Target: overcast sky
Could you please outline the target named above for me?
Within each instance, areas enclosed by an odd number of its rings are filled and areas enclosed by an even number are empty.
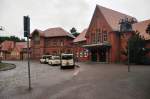
[[[87,28],[89,24],[95,8],[96,4],[119,11],[123,13],[128,14],[137,18],[139,21],[144,20],[150,19],[150,15],[149,11],[150,7],[150,0],[0,0],[0,26],[4,26],[5,27],[5,31],[0,31],[0,36],[5,35],[14,35],[19,37],[23,37],[23,16],[28,14],[31,18],[31,31],[32,31],[36,28],[43,30],[53,27],[61,27],[68,31],[73,27],[74,27],[80,32],[85,28]]]

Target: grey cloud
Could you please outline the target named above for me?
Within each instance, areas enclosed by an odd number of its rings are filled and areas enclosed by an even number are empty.
[[[52,27],[60,26],[69,31],[70,28],[75,27],[80,31],[81,31],[85,28],[87,28],[90,22],[96,3],[100,5],[108,7],[121,12],[125,12],[127,14],[132,15],[136,17],[141,20],[145,19],[150,18],[150,14],[148,13],[150,1],[148,0],[139,0],[141,1],[133,0],[104,0],[55,0],[0,0],[0,26],[5,26],[7,33],[9,32],[12,35],[23,36],[23,16],[28,14],[31,18],[31,31],[36,28],[42,29],[43,30]],[[0,35],[2,35],[1,31]],[[7,34],[5,33],[3,32],[3,34]]]

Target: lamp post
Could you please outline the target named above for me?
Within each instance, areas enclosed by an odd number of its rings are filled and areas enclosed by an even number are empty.
[[[31,81],[30,68],[30,54],[29,43],[30,29],[30,17],[28,16],[24,16],[24,37],[27,37],[27,50],[28,56],[27,54],[28,58],[28,72],[29,86],[29,90],[31,90]]]
[[[128,38],[128,72],[130,72],[130,43]]]

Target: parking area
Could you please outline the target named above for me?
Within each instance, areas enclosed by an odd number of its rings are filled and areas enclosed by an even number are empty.
[[[0,99],[7,98],[5,97],[12,99],[12,95],[14,96],[16,95],[14,94],[19,95],[18,92],[20,93],[21,91],[25,92],[28,87],[28,69],[27,62],[25,61],[8,61],[6,62],[16,64],[16,68],[11,70],[5,71],[0,72]],[[31,74],[32,88],[35,89],[40,87],[43,88],[43,89],[48,87],[49,86],[53,86],[51,85],[57,84],[70,79],[72,78],[76,69],[70,69],[62,70],[61,71],[60,66],[51,66],[47,64],[40,64],[40,62],[34,61],[32,61],[31,64]]]
[[[0,72],[0,99],[150,99],[150,94],[149,96],[150,90],[150,67],[148,66],[131,66],[131,72],[127,72],[127,66],[119,64],[113,64],[87,63],[75,63],[80,66],[80,68],[70,69],[61,70],[59,66],[50,66],[46,64],[40,64],[39,62],[33,61],[31,63],[31,70],[32,90],[28,92],[28,81],[27,62],[25,61],[7,61],[16,64],[16,69],[5,71]]]

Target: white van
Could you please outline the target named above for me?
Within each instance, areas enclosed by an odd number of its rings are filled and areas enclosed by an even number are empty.
[[[60,63],[60,56],[53,56],[48,60],[48,64],[51,65],[59,65]]]
[[[42,58],[40,59],[40,63],[48,63],[48,61],[51,57],[53,55],[42,55]]]
[[[70,67],[74,68],[75,66],[74,55],[72,54],[61,54],[61,68],[68,67]]]

